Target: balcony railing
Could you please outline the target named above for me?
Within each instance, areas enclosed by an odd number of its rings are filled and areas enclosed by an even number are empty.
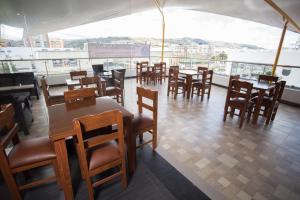
[[[0,73],[24,71],[32,71],[39,75],[55,76],[56,75],[67,74],[71,71],[80,70],[86,70],[92,74],[92,64],[104,64],[104,70],[111,70],[119,68],[126,68],[128,71],[127,76],[135,76],[135,67],[137,62],[148,60],[151,64],[160,62],[160,57],[154,56],[145,58],[101,58],[97,59],[83,58],[66,58],[44,59],[13,60],[0,60]],[[164,60],[167,64],[167,66],[175,65],[179,65],[181,69],[197,69],[198,66],[206,66],[214,70],[215,75],[229,76],[231,74],[240,74],[242,78],[255,79],[261,74],[271,75],[272,71],[272,64],[243,62],[229,61],[205,60],[197,58],[177,57],[173,56],[171,57],[165,57]],[[300,66],[291,66],[277,65],[276,75],[287,81],[287,86],[297,89],[300,89]]]

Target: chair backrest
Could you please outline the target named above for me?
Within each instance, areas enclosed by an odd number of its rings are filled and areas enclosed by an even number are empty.
[[[139,113],[142,113],[144,108],[148,110],[152,111],[153,115],[153,120],[156,125],[157,123],[158,103],[158,91],[154,91],[149,89],[146,89],[142,87],[137,87],[137,91],[138,99],[137,103],[138,105],[138,109]],[[147,105],[149,104],[144,103],[143,98],[146,98],[152,101],[152,105]]]
[[[124,85],[125,73],[117,71],[118,70],[113,70],[114,84],[114,86],[121,89],[122,90],[124,89]]]
[[[281,101],[282,96],[285,88],[286,82],[287,81],[280,81],[280,88],[277,100],[280,101]]]
[[[97,65],[92,65],[92,67],[94,75],[99,75],[99,74],[104,72],[104,68],[103,64],[95,64]]]
[[[98,96],[101,96],[102,94],[102,90],[100,78],[99,76],[95,76],[93,77],[84,77],[80,79],[79,78],[80,82],[81,88],[93,88],[96,92],[97,90]]]
[[[198,73],[200,73],[205,70],[208,70],[208,67],[203,67],[199,66],[197,69]]]
[[[232,80],[230,83],[228,90],[227,96],[227,100],[231,99],[232,98],[237,98],[246,100],[247,103],[249,101],[251,97],[251,93],[253,86],[253,84],[245,81],[236,80]]]
[[[162,69],[165,73],[166,71],[166,62],[160,62],[160,64],[162,65]]]
[[[19,127],[14,118],[15,114],[12,104],[3,104],[5,105],[1,105],[0,112],[0,134],[1,132],[0,139],[0,150],[3,151],[12,140],[14,144],[19,142],[19,139],[17,133],[19,129]]]
[[[95,89],[93,88],[83,88],[79,89],[66,91],[64,93],[64,99],[66,103],[67,104],[71,104],[77,102],[87,101],[91,100],[95,100]]]
[[[140,63],[139,72],[142,73],[142,72],[146,72],[148,70],[149,62],[147,61],[143,61],[141,62]]]
[[[88,163],[87,155],[88,149],[95,148],[93,147],[99,146],[112,141],[117,140],[117,144],[119,149],[120,154],[123,158],[125,151],[123,125],[123,116],[121,111],[117,110],[111,110],[113,111],[104,112],[99,114],[93,115],[88,115],[77,118],[73,120],[73,129],[77,137],[77,142],[76,144],[78,148],[79,159],[85,172],[87,172],[89,168]],[[102,135],[98,135],[90,134],[93,130],[98,130],[104,128],[110,127],[113,126],[117,128],[117,130],[112,130],[107,133]]]
[[[258,80],[258,82],[271,82],[276,83],[277,82],[279,78],[275,76],[263,75],[259,75]]]
[[[50,104],[49,99],[50,94],[49,93],[49,87],[47,83],[45,78],[43,76],[40,81],[41,81],[42,90],[43,92],[45,101],[47,106],[51,105]]]
[[[170,66],[170,69],[175,69],[179,70],[179,66]]]
[[[154,66],[154,71],[157,72],[162,73],[163,67],[164,66],[160,63],[155,63]]]
[[[74,80],[79,79],[83,77],[86,77],[87,75],[87,71],[71,71],[70,74],[71,79]]]
[[[206,73],[205,82],[206,85],[211,85],[212,83],[213,74],[213,70],[206,70],[202,73]]]
[[[174,81],[176,83],[178,82],[179,72],[179,70],[175,68],[171,68],[170,66],[169,70],[168,79],[168,83],[171,83],[169,82]]]

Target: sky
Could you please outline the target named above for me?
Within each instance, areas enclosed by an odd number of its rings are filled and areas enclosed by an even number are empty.
[[[166,38],[176,38],[187,37],[198,38],[206,40],[248,44],[256,45],[268,49],[276,49],[279,41],[282,30],[278,28],[245,20],[230,17],[203,12],[178,9],[165,9],[164,11],[166,19]],[[72,39],[78,39],[102,37],[107,37],[111,36],[120,37],[124,36],[133,37],[143,37],[162,38],[162,19],[158,10],[151,10],[145,12],[137,13],[125,16],[83,25],[49,33],[49,37],[53,38]],[[284,47],[290,47],[300,38],[300,34],[289,31],[287,31],[284,43]]]

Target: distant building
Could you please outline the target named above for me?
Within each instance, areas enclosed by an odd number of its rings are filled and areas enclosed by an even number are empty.
[[[32,39],[32,47],[42,48],[46,48],[49,47],[49,39],[47,34],[41,34],[37,36],[33,36]]]
[[[61,39],[49,39],[49,48],[64,48],[64,41]]]

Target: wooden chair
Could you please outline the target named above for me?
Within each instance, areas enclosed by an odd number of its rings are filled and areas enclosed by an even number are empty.
[[[166,62],[160,62],[160,63],[162,66],[162,77],[164,81],[164,83],[167,77],[167,73]]]
[[[270,123],[273,113],[274,108],[279,98],[281,87],[281,82],[277,82],[275,85],[275,89],[274,90],[270,90],[270,92],[269,96],[264,96],[263,99],[260,110],[263,112],[258,114],[266,118],[265,124],[267,125]],[[248,113],[248,121],[250,120],[251,114],[253,111],[254,106],[256,106],[258,99],[257,95],[256,97],[252,98],[251,101],[253,102],[249,108]],[[270,93],[273,92],[272,94]]]
[[[185,97],[186,89],[186,85],[184,81],[179,79],[179,70],[178,70],[175,68],[170,68],[169,70],[168,87],[167,92],[167,96],[169,96],[170,90],[174,95],[174,99],[176,99],[178,94],[183,94],[183,97]],[[181,89],[181,93],[179,93],[179,89]]]
[[[149,63],[148,61],[143,61],[139,63],[137,63],[136,68],[136,82],[140,81],[140,84],[144,83],[142,82],[147,82],[148,84],[148,68],[147,70]]]
[[[278,80],[279,78],[275,76],[263,75],[259,75],[258,80],[258,82],[271,82],[275,83],[279,81]]]
[[[197,78],[196,78],[192,80],[194,82],[198,82],[202,80],[198,77],[201,76],[202,76],[204,71],[207,71],[208,69],[208,67],[203,67],[199,66],[197,69],[197,73],[198,72]]]
[[[162,83],[163,75],[163,71],[162,64],[160,63],[156,63],[152,69],[152,71],[148,71],[148,77],[151,83],[151,80],[154,84],[154,85],[159,82],[161,85]]]
[[[71,79],[73,80],[77,80],[83,77],[87,77],[87,71],[71,71],[70,74]]]
[[[79,159],[82,176],[86,180],[90,200],[94,200],[94,192],[93,188],[98,186],[119,176],[121,176],[121,180],[123,189],[127,187],[125,152],[123,125],[123,117],[121,111],[115,110],[104,112],[104,113],[93,115],[89,115],[78,118],[73,121],[73,129],[77,136],[76,147]],[[92,182],[91,178],[112,168],[120,168],[117,172],[95,182]],[[118,129],[106,134],[97,135],[93,137],[86,137],[90,132],[108,127],[113,126]]]
[[[230,75],[229,80],[228,86],[229,86],[232,80],[239,80],[240,79],[240,75]]]
[[[49,87],[45,78],[43,77],[41,80],[41,84],[44,96],[45,101],[47,106],[51,106],[57,104],[64,103],[64,96],[62,95],[50,95],[49,88]]]
[[[1,105],[0,118],[0,129],[3,135],[0,138],[0,166],[3,177],[7,185],[11,195],[12,199],[17,200],[21,200],[22,198],[20,192],[36,186],[57,180],[59,186],[61,186],[58,173],[56,155],[53,148],[51,143],[48,137],[44,137],[21,141],[18,136],[18,132],[19,128],[18,124],[14,120],[14,110],[12,104]],[[42,179],[20,185],[16,181],[14,177],[17,173],[28,173],[28,170],[32,170],[39,167],[49,166],[53,166],[55,175]],[[7,155],[5,150],[12,141],[13,147]]]
[[[134,118],[132,122],[133,132],[136,136],[139,136],[140,142],[140,144],[136,146],[139,148],[147,144],[152,142],[152,146],[153,150],[155,150],[157,146],[157,124],[158,102],[158,91],[154,91],[149,89],[146,89],[141,87],[137,87],[137,91],[138,99],[137,103],[138,105],[138,115]],[[146,132],[152,134],[152,139],[148,140],[150,141],[143,142],[143,134]],[[152,112],[152,118],[149,117],[144,114],[143,113],[143,108],[148,110]],[[147,99],[152,101],[152,105],[147,105],[149,104],[144,103],[143,98],[147,98]]]
[[[94,88],[94,89],[97,93],[98,98],[99,97],[103,96],[103,86],[100,80],[100,77],[99,76],[96,76],[92,77],[84,77],[80,79],[79,78],[80,82],[81,88]]]
[[[280,81],[280,87],[278,97],[274,106],[274,108],[272,112],[271,119],[272,122],[275,118],[277,113],[277,111],[279,107],[280,102],[281,104],[281,99],[285,88],[286,82],[287,81]]]
[[[183,82],[185,82],[186,78],[185,76],[180,76],[180,75],[179,73],[178,80],[179,80]],[[175,65],[177,66],[170,66],[169,69],[175,69],[179,71],[180,70],[179,66]]]
[[[260,82],[273,83],[274,84],[278,82],[279,78],[279,77],[267,75],[259,75],[258,80],[258,82]],[[272,90],[269,91],[265,93],[267,94],[264,95],[268,96],[272,97],[270,95],[274,94],[274,91]],[[255,91],[252,95],[252,97],[256,96],[259,94],[256,92]]]
[[[114,96],[116,98],[117,102],[122,104],[123,107],[124,105],[124,73],[113,70],[114,84],[114,86],[110,87],[104,88],[104,92],[105,96]]]
[[[227,114],[230,113],[232,118],[234,114],[234,110],[236,109],[240,110],[240,112],[238,116],[240,117],[240,122],[239,127],[241,128],[243,124],[245,117],[245,115],[248,110],[248,108],[250,104],[251,93],[253,85],[252,83],[236,80],[232,80],[228,88],[227,96],[225,105],[224,110],[224,116],[223,120],[225,123],[227,116]],[[231,110],[228,109],[230,108]]]
[[[95,100],[96,95],[95,94],[95,90],[92,88],[83,88],[81,89],[72,90],[66,91],[64,93],[64,99],[66,104],[72,104],[78,102],[82,102],[86,101]]]
[[[201,96],[201,101],[203,101],[204,95],[207,94],[208,94],[208,100],[210,97],[211,88],[213,75],[213,70],[204,70],[202,75],[202,79],[200,79],[200,81],[192,83],[192,98],[194,94]],[[197,91],[197,93],[194,92]]]

